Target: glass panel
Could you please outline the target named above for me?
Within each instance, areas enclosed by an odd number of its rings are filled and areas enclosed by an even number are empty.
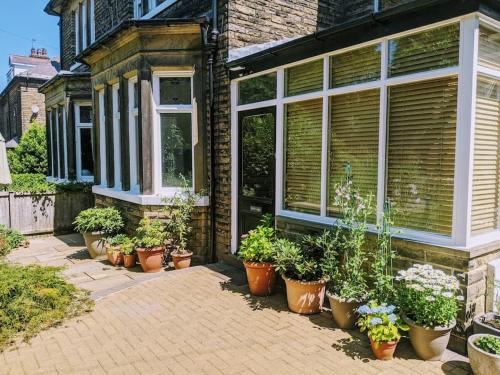
[[[457,78],[453,77],[396,86],[389,88],[388,133],[388,160],[387,195],[393,204],[392,212],[397,226],[447,235],[451,235],[453,204],[457,98]]]
[[[285,124],[286,133],[285,144],[284,208],[288,210],[317,214],[320,212],[321,168],[322,140],[322,99],[316,99],[287,105],[285,111],[286,115]]]
[[[330,88],[340,87],[355,84],[377,80],[381,78],[381,46],[378,44],[373,46],[369,46],[330,57]]]
[[[473,194],[472,201],[472,233],[477,234],[492,231],[500,227],[499,211],[500,207],[500,173],[500,81],[487,78],[479,77],[478,82],[476,101],[476,116],[474,150]]]
[[[319,60],[312,62],[292,67],[285,70],[285,96],[292,96],[322,90],[323,86],[323,60]]]
[[[239,97],[238,102],[240,105],[263,101],[267,100],[271,100],[276,98],[276,73],[272,73],[260,76],[239,82]]]
[[[448,67],[457,66],[459,61],[459,44],[460,28],[458,23],[450,25],[411,35],[389,41],[389,75],[390,77]]]
[[[162,166],[162,187],[183,187],[183,178],[185,178],[188,184],[192,186],[192,137],[191,114],[187,113],[163,113],[160,115],[161,127],[161,144]]]
[[[80,123],[92,123],[92,107],[90,106],[80,106]]]
[[[93,157],[92,134],[92,128],[80,128],[81,162],[81,176],[88,177],[93,177],[94,168]]]
[[[191,78],[187,77],[169,77],[167,78],[160,78],[160,105],[191,105]]]
[[[141,15],[144,15],[148,13],[150,9],[149,8],[149,0],[140,0]]]
[[[363,197],[372,196],[372,207],[376,206],[378,166],[379,123],[380,101],[380,89],[335,96],[330,98],[330,121],[329,186],[329,202],[328,213],[332,216],[338,216],[339,212],[334,205],[336,185],[340,184],[344,176],[345,165],[350,164],[352,168],[353,183]],[[375,222],[375,209],[371,218],[371,222]]]
[[[275,127],[275,118],[274,114],[269,113],[243,117],[241,125],[242,159],[241,161],[242,177],[242,195],[246,197],[255,197],[272,199],[274,196],[274,173]]]
[[[136,159],[135,157],[136,164],[135,168],[136,166],[137,181],[132,182],[138,184],[139,184],[140,180],[140,163],[141,159],[140,154],[141,156],[140,149],[141,145],[140,141],[142,138],[140,133],[139,118],[138,116],[134,116],[134,120],[135,132],[136,135],[135,139],[136,143]]]
[[[138,94],[138,82],[134,82],[133,85],[133,102],[134,108],[138,108],[138,101],[139,103]]]
[[[486,66],[490,67],[494,69],[500,69],[500,31],[480,26],[479,30],[480,34],[479,43],[479,63]]]

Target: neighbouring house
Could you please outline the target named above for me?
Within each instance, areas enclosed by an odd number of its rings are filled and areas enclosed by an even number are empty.
[[[487,308],[487,264],[500,256],[499,178],[500,92],[500,2],[491,0],[350,1],[168,0],[110,1],[96,0],[51,0],[45,11],[61,17],[61,60],[64,71],[41,89],[51,101],[49,152],[52,162],[52,178],[77,179],[83,164],[93,167],[84,173],[94,176],[96,204],[120,207],[127,221],[127,231],[133,231],[141,217],[161,214],[162,198],[179,192],[185,179],[193,190],[204,193],[193,220],[194,230],[190,246],[201,260],[233,260],[242,234],[253,228],[265,212],[275,214],[279,231],[288,234],[309,232],[335,225],[337,212],[332,205],[335,184],[341,179],[346,162],[351,164],[355,181],[364,194],[372,194],[378,212],[372,218],[372,233],[388,198],[392,202],[395,225],[401,229],[394,243],[398,251],[397,268],[416,262],[428,263],[454,274],[466,274],[462,286],[466,299],[450,347],[463,351],[472,317]],[[89,129],[84,141],[80,129]]]
[[[0,94],[0,131],[6,139],[8,148],[15,148],[17,144],[31,122],[35,120],[42,124],[45,124],[45,99],[44,95],[38,92],[39,87],[52,78],[59,71],[59,58],[49,58],[45,49],[38,49],[32,48],[29,56],[9,55],[9,70],[7,74],[7,85]]]

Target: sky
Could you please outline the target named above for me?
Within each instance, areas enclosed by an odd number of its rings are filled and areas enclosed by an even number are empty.
[[[8,63],[9,54],[29,55],[33,42],[35,48],[46,48],[49,56],[59,56],[59,44],[58,17],[46,14],[43,10],[49,0],[0,0],[2,4],[2,11],[0,11],[0,92],[4,88],[7,82],[6,75],[9,68]],[[35,39],[34,43],[31,39]]]

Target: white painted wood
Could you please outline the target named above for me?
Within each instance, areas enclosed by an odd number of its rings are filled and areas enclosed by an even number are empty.
[[[100,167],[100,187],[107,187],[107,173],[106,138],[106,133],[105,129],[106,123],[105,111],[104,88],[98,92],[99,106],[99,141],[100,161],[99,159]]]
[[[139,194],[140,187],[139,182],[137,166],[138,152],[137,143],[138,135],[136,131],[136,120],[139,113],[138,108],[134,106],[134,85],[138,83],[137,77],[133,77],[128,80],[128,100],[129,116],[128,120],[129,134],[129,153],[130,175],[130,192],[132,193]]]
[[[239,142],[238,117],[238,113],[235,109],[237,105],[237,83],[232,81],[230,87],[231,109],[231,251],[233,255],[237,252],[238,242],[238,176],[239,170],[238,166],[239,160]],[[214,155],[210,156],[214,158]]]
[[[330,123],[329,112],[329,97],[323,94],[322,99],[322,144],[321,167],[320,210],[320,216],[327,216],[328,194],[328,173],[329,151],[329,127]],[[326,55],[323,59],[323,92],[328,89],[330,82],[330,58]]]
[[[82,129],[90,129],[92,132],[92,123],[82,123],[80,115],[80,108],[84,106],[92,107],[92,102],[75,102],[75,139],[76,165],[76,169],[77,181],[91,182],[95,181],[93,176],[84,176],[82,172],[82,148],[81,133]]]
[[[121,148],[120,135],[121,131],[120,126],[119,84],[118,83],[112,86],[112,102],[113,124],[113,131],[114,173],[114,190],[120,191],[122,190],[121,173]]]

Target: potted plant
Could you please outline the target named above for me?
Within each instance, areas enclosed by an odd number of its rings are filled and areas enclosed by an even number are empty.
[[[279,239],[275,241],[275,270],[280,273],[286,284],[287,301],[289,309],[293,312],[301,314],[312,314],[320,312],[323,304],[324,298],[326,280],[324,279],[321,265],[322,255],[308,252],[296,243],[286,239]]]
[[[373,300],[366,305],[360,306],[357,311],[360,316],[357,323],[362,332],[367,331],[373,353],[378,360],[392,360],[393,356],[401,336],[400,330],[407,331],[409,328],[401,319],[398,314],[395,313],[396,309],[395,305],[379,304]]]
[[[474,318],[473,322],[474,332],[476,334],[480,334],[480,333],[493,335],[500,337],[500,315],[495,313],[491,312],[490,313],[482,314]]]
[[[495,375],[500,374],[500,337],[487,334],[474,334],[469,337],[467,342],[468,350],[468,355],[471,367],[475,375]]]
[[[119,234],[115,236],[107,239],[106,243],[108,260],[114,266],[123,264],[124,260],[122,249],[126,244],[131,242],[130,238],[123,234]]]
[[[94,258],[105,255],[105,238],[110,236],[120,231],[124,225],[123,220],[119,211],[111,206],[107,208],[91,208],[80,212],[73,223],[75,226],[75,230],[83,235],[85,243],[91,257]]]
[[[146,217],[141,220],[137,229],[136,230],[136,236],[134,240],[140,264],[144,272],[151,273],[160,271],[163,263],[165,247],[165,232],[163,223],[158,219],[153,219]]]
[[[410,328],[409,332],[411,342],[418,356],[425,360],[439,360],[448,344],[451,330],[455,327],[459,300],[463,300],[463,296],[458,296],[459,285],[458,281],[454,276],[446,275],[443,271],[434,269],[431,265],[421,265],[417,264],[405,271],[399,271],[396,279],[400,282],[397,288],[397,297],[398,303],[403,313],[403,318]]]
[[[271,295],[274,291],[276,280],[276,275],[273,262],[275,253],[274,240],[275,242],[275,231],[272,225],[274,219],[269,215],[265,215],[260,225],[255,229],[251,231],[243,239],[238,254],[239,258],[243,260],[246,271],[250,291],[253,295],[262,296]]]
[[[121,251],[123,255],[123,263],[125,268],[131,268],[135,267],[136,263],[136,254],[133,241],[131,239],[130,241],[126,243],[121,246]]]
[[[172,197],[164,199],[165,206],[164,211],[168,219],[166,226],[166,232],[173,250],[170,252],[175,269],[182,269],[190,266],[193,253],[187,249],[188,234],[192,231],[191,221],[191,217],[197,202],[200,198],[200,194],[193,193],[184,179],[184,186],[181,192],[176,194]]]

